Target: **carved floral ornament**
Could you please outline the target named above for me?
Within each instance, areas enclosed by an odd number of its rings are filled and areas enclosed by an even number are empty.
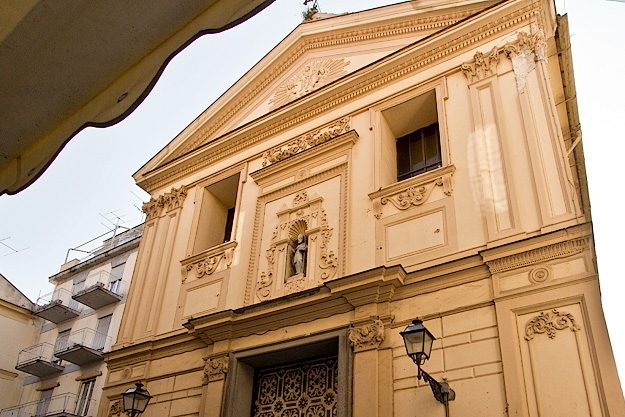
[[[210,382],[219,380],[224,379],[228,372],[229,366],[229,359],[226,355],[225,357],[213,358],[214,359],[207,358],[209,357],[204,358],[205,362],[203,373],[205,382]]]
[[[270,102],[270,111],[307,94],[339,78],[345,74],[344,68],[351,62],[341,59],[328,59],[309,62],[296,74],[290,78],[287,82],[279,86],[276,92]]]
[[[157,198],[152,197],[149,202],[143,203],[142,210],[146,215],[146,221],[148,221],[156,218],[160,215],[163,208],[166,207],[167,211],[170,211],[179,208],[182,204],[187,195],[187,187],[184,185],[177,189],[172,187],[170,192],[162,195]]]
[[[202,256],[198,258],[199,255],[181,261],[183,269],[182,282],[186,282],[188,272],[195,270],[195,275],[197,279],[212,274],[218,270],[220,265],[222,265],[226,268],[228,268],[232,265],[234,250],[237,246],[236,242],[232,241],[214,248],[210,250]]]
[[[120,416],[123,411],[122,402],[121,400],[118,400],[111,403],[108,415],[108,417],[111,417]]]
[[[385,336],[384,331],[384,326],[381,320],[377,317],[373,319],[373,323],[357,327],[353,327],[349,329],[349,341],[355,352],[373,349],[377,349],[384,340]]]
[[[556,336],[556,331],[568,328],[573,332],[580,330],[580,326],[576,324],[575,318],[572,314],[564,312],[559,312],[556,308],[551,311],[546,313],[542,312],[537,316],[529,320],[526,325],[525,331],[526,335],[525,338],[528,342],[533,339],[535,334],[541,334],[546,333],[550,339],[554,339]]]
[[[517,83],[519,93],[523,92],[525,84],[525,78],[530,71],[534,69],[536,61],[546,61],[546,44],[542,30],[538,29],[535,24],[530,27],[531,34],[519,30],[515,41],[507,43],[502,47],[495,46],[490,52],[484,53],[479,51],[475,53],[473,61],[465,63],[461,65],[461,70],[466,77],[469,83],[481,80],[489,76],[496,74],[498,65],[500,61],[499,55],[503,53],[512,61]]]
[[[308,132],[283,144],[268,150],[263,155],[263,161],[262,166],[264,167],[299,153],[312,147],[318,145],[334,138],[349,131],[351,124],[351,117],[345,117]]]

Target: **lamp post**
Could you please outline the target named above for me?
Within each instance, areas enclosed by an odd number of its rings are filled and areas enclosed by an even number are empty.
[[[429,383],[435,398],[445,406],[446,416],[449,417],[449,411],[448,402],[455,399],[455,393],[446,382],[440,383],[426,372],[421,367],[430,357],[433,342],[435,338],[432,334],[423,324],[422,320],[417,318],[411,322],[414,323],[406,327],[400,334],[403,338],[408,356],[413,360],[418,367],[418,380],[422,378]]]
[[[143,388],[143,384],[140,382],[135,383],[136,387],[129,389],[122,394],[124,411],[131,417],[135,417],[135,416],[144,412],[149,402],[152,397],[147,390]]]

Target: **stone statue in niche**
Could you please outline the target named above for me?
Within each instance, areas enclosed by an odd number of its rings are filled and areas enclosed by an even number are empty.
[[[294,275],[301,274],[305,274],[306,269],[307,257],[307,252],[308,246],[306,242],[306,236],[300,233],[297,238],[297,245],[292,251],[292,264],[294,271]]]

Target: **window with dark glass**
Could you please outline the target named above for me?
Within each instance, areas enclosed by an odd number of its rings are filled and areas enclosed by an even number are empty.
[[[397,180],[400,181],[432,170],[442,166],[441,148],[439,134],[438,122],[416,130],[408,134],[397,139],[396,143],[397,151]]]

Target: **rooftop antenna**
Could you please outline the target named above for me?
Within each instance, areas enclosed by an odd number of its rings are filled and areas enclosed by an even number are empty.
[[[141,213],[140,223],[144,221],[145,212],[144,214],[142,207],[139,206],[135,204],[132,205]],[[138,199],[143,205],[144,201],[142,198],[132,191],[129,192]]]
[[[0,244],[5,247],[12,251],[12,252],[9,253],[4,255],[4,256],[8,256],[25,250],[29,249],[29,247],[17,250],[10,246],[2,242],[11,238],[9,237],[7,237],[5,238],[0,239]]]

